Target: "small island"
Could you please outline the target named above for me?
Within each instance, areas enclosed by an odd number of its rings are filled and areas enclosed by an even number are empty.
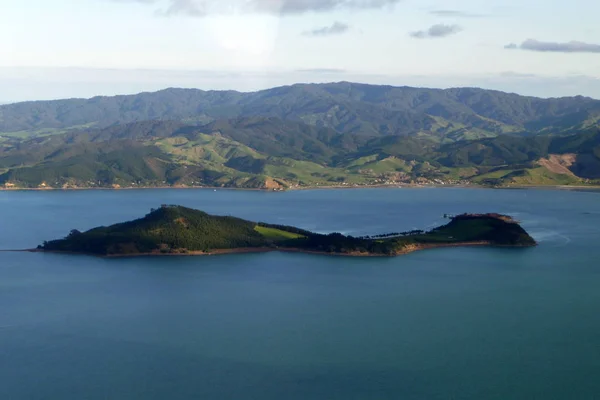
[[[509,216],[497,214],[464,214],[450,217],[450,223],[426,232],[419,230],[381,234],[372,236],[356,237],[336,233],[320,234],[293,227],[253,222],[229,216],[213,216],[201,211],[175,205],[164,205],[139,219],[106,227],[98,227],[85,232],[73,230],[66,238],[45,242],[33,251],[42,252],[55,252],[104,256],[181,255],[206,255],[251,252],[284,251],[354,256],[394,256],[429,248],[460,246],[492,246],[525,247],[535,246],[536,242],[518,223]]]

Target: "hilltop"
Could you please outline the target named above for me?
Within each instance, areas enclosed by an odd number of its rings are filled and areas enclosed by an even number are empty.
[[[418,231],[389,233],[366,237],[355,237],[334,233],[324,235],[293,227],[253,222],[229,216],[213,216],[201,211],[179,206],[164,205],[139,219],[106,227],[98,227],[82,233],[74,229],[66,238],[45,242],[35,251],[79,253],[106,256],[156,255],[204,255],[237,252],[268,251],[276,250],[360,256],[390,256],[403,254],[420,249],[451,246],[488,245],[520,247],[534,246],[536,243],[518,223],[507,216],[495,214],[465,214],[453,217],[449,223],[428,232]]]
[[[355,133],[367,136],[393,135],[398,134],[409,135],[425,132],[442,137],[448,136],[476,138],[510,132],[520,133],[563,130],[599,120],[600,114],[600,101],[580,96],[548,99],[523,96],[491,90],[472,88],[434,89],[374,85],[346,82],[323,84],[298,84],[247,93],[232,91],[205,91],[197,89],[167,89],[156,92],[133,95],[16,103],[0,106],[0,133],[27,133],[61,131],[93,126],[99,128],[147,120],[172,120],[204,124],[218,120],[262,116],[302,122],[315,126],[332,128],[341,133]]]

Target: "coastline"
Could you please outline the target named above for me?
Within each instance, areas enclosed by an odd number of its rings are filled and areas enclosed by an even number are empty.
[[[297,248],[282,248],[264,247],[248,248],[226,249],[217,249],[209,252],[197,251],[191,251],[184,253],[165,253],[155,252],[149,253],[127,254],[102,255],[98,254],[78,252],[56,251],[37,249],[13,250],[0,250],[0,252],[19,252],[40,253],[61,254],[87,256],[91,256],[108,259],[117,258],[152,257],[185,257],[214,256],[236,254],[267,253],[275,252],[288,253],[300,253],[325,256],[348,257],[381,257],[390,258],[405,255],[419,251],[441,248],[462,247],[487,247],[520,248],[535,247],[536,245],[527,246],[519,245],[498,245],[488,241],[474,241],[472,242],[446,243],[412,244],[408,245],[402,250],[393,254],[380,254],[359,252],[347,253],[335,253]]]
[[[33,191],[47,191],[51,192],[58,191],[118,191],[141,190],[165,190],[169,189],[176,190],[208,190],[247,191],[270,192],[276,193],[293,191],[314,190],[360,189],[417,189],[440,188],[447,188],[462,189],[466,188],[499,190],[522,189],[545,190],[581,190],[600,191],[600,185],[518,185],[500,186],[496,187],[474,184],[470,185],[460,184],[433,184],[429,185],[417,184],[395,184],[391,185],[360,185],[356,186],[346,185],[312,186],[296,187],[277,190],[262,188],[215,187],[205,186],[155,186],[123,187],[119,188],[103,187],[51,188],[52,187],[40,188],[20,188],[16,187],[12,188],[0,187],[0,192]]]

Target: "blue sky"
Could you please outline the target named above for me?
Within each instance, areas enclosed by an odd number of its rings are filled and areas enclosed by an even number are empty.
[[[133,93],[175,86],[208,89],[253,90],[299,82],[357,81],[370,83],[432,87],[475,86],[546,97],[580,94],[600,98],[600,25],[596,22],[600,11],[600,2],[592,0],[518,0],[304,0],[3,0],[0,24],[0,102]]]

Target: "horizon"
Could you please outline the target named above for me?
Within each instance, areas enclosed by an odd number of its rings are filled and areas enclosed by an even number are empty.
[[[54,98],[14,101],[0,100],[0,106],[13,105],[11,104],[38,102],[45,102],[69,100],[89,100],[101,97],[109,97],[107,98],[126,96],[134,96],[144,94],[151,94],[171,90],[196,90],[206,92],[225,92],[230,91],[248,94],[288,87],[297,86],[324,85],[347,84],[383,87],[391,87],[401,89],[439,90],[444,91],[456,89],[471,89],[504,93],[517,95],[523,97],[528,97],[542,99],[553,99],[583,97],[600,101],[600,98],[589,96],[579,95],[579,94],[563,96],[535,96],[523,94],[516,92],[472,86],[455,86],[443,88],[438,87],[383,84],[373,84],[364,82],[348,81],[342,81],[314,82],[299,82],[288,84],[269,87],[261,89],[253,90],[219,89],[208,89],[193,87],[180,87],[174,86],[166,87],[154,90],[150,90],[128,93],[102,94],[94,95],[87,97],[76,97]]]

